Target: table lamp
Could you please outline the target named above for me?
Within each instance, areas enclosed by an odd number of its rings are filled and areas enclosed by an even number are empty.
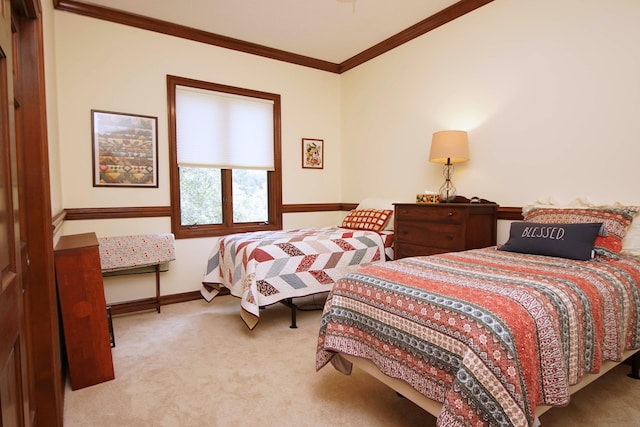
[[[468,135],[466,131],[456,130],[444,130],[435,132],[432,137],[429,160],[431,162],[444,164],[443,173],[445,180],[444,184],[439,188],[441,202],[450,202],[454,201],[456,194],[456,189],[452,184],[451,179],[454,170],[453,163],[461,163],[469,160]]]

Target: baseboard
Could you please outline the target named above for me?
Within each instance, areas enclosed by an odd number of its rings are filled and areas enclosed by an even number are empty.
[[[140,299],[109,304],[113,316],[146,310],[155,311],[157,306],[155,298],[143,298],[145,299]],[[200,291],[192,291],[190,292],[160,296],[160,306],[196,300],[202,298]]]
[[[198,291],[194,291],[183,293],[177,294],[165,295],[160,297],[160,305],[166,305],[185,302],[191,301],[203,298],[199,290]]]

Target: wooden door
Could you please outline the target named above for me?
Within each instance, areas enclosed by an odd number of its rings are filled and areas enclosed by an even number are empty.
[[[13,88],[14,73],[11,12],[8,0],[1,0],[0,5],[0,394],[1,426],[30,426],[27,378],[28,373],[26,341],[24,331],[25,318],[23,306],[23,290],[18,199],[17,150],[15,134],[15,102]]]

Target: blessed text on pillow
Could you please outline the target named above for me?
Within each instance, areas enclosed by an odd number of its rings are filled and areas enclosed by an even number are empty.
[[[527,254],[553,256],[577,260],[591,260],[596,238],[602,225],[601,223],[570,224],[536,223],[530,222],[512,222],[510,231],[509,240],[498,249],[500,250]]]

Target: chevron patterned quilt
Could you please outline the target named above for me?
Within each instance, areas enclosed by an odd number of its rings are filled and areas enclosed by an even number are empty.
[[[330,291],[338,278],[362,264],[385,261],[385,243],[391,242],[392,232],[381,233],[361,230],[351,230],[333,227],[242,233],[226,236],[220,239],[209,257],[203,283],[202,295],[210,302],[221,285],[228,288],[233,296],[241,297],[241,317],[251,330],[255,327],[259,319],[259,309],[286,299],[300,297]]]
[[[320,369],[330,361],[339,370],[348,375],[351,365],[340,353],[369,359],[386,375],[403,380],[426,397],[443,403],[437,426],[534,426],[536,405],[564,406],[569,402],[568,386],[579,382],[585,373],[597,373],[603,360],[620,361],[623,350],[640,348],[640,291],[640,258],[626,257],[579,261],[550,257],[512,253],[486,248],[470,251],[404,259],[361,268],[346,275],[337,282],[326,303],[320,327],[315,368]]]

